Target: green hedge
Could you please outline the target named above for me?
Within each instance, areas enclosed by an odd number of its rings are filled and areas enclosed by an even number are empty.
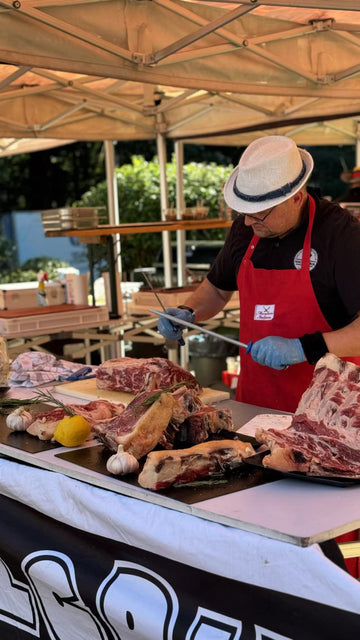
[[[137,222],[158,221],[161,217],[160,194],[160,175],[158,158],[148,162],[141,156],[133,156],[131,164],[125,164],[116,170],[120,222]],[[220,166],[214,163],[207,164],[191,162],[183,166],[184,197],[186,206],[194,206],[200,201],[210,208],[209,217],[219,217],[219,200],[222,196],[222,187],[233,166]],[[136,268],[151,266],[161,246],[161,233],[156,233],[134,235],[125,235],[121,237],[122,266],[126,277],[130,277],[132,270]],[[107,206],[107,188],[106,181],[102,181],[88,191],[73,206]],[[174,206],[176,201],[176,167],[174,158],[166,167],[169,206]],[[187,239],[212,240],[223,239],[225,234],[223,228],[214,230],[192,231],[187,234]],[[92,260],[100,270],[106,269],[107,261],[106,247],[91,246]],[[103,222],[108,222],[107,213]]]

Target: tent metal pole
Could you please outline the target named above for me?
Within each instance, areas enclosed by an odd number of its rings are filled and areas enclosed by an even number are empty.
[[[185,205],[184,201],[183,178],[184,150],[183,142],[177,141],[175,144],[176,172],[176,211],[177,219],[180,219]],[[186,264],[185,241],[185,231],[181,230],[176,231],[177,253],[177,283],[180,287],[186,285]]]
[[[107,200],[109,216],[109,223],[115,225],[120,223],[119,215],[117,185],[115,170],[115,165],[114,142],[110,140],[104,141],[105,157],[107,192]],[[110,317],[115,318],[119,316],[118,309],[118,295],[121,295],[121,291],[117,291],[116,281],[117,283],[116,272],[122,273],[120,235],[116,233],[114,237],[109,236],[108,245],[109,279],[111,306],[109,313]]]
[[[355,158],[355,162],[356,166],[359,166],[360,164],[360,122],[358,121],[357,120],[356,135],[356,139]]]
[[[159,161],[160,179],[160,192],[161,214],[161,219],[165,221],[166,212],[168,205],[168,189],[166,175],[166,139],[161,133],[157,133],[157,149]],[[164,264],[164,273],[165,287],[172,288],[172,265],[171,242],[171,236],[169,231],[163,231],[162,234],[163,258]]]
[[[120,224],[120,219],[118,201],[117,182],[115,170],[115,165],[114,142],[110,140],[104,140],[106,173],[107,191],[107,200],[109,216],[109,223],[115,225]],[[116,264],[120,274],[122,273],[121,251],[120,234],[115,235]]]
[[[184,146],[183,142],[177,141],[175,145],[176,173],[176,210],[177,218],[180,219],[185,206],[184,198],[183,179],[184,151]],[[186,285],[186,260],[185,237],[186,235],[184,230],[176,230],[177,256],[177,283],[180,287]],[[185,339],[185,344],[180,350],[180,364],[183,368],[188,369],[189,359],[188,341]]]

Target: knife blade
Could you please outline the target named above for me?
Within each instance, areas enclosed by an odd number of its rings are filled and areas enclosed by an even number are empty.
[[[145,272],[141,272],[148,285],[151,290],[156,298],[164,313],[166,313],[166,310],[164,305],[159,296],[155,290],[151,281],[148,276]],[[186,344],[185,343],[182,337],[178,339],[178,342],[180,346],[184,346]]]
[[[247,344],[217,333],[213,331],[207,329],[199,325],[192,323],[171,315],[163,311],[161,312],[153,309],[149,309],[150,312],[165,318],[169,320],[175,324],[179,324],[188,328],[194,329],[206,334],[246,349],[246,353],[250,353],[253,342],[251,341]]]
[[[153,293],[164,312],[166,312],[165,307],[159,296],[155,290],[148,276],[145,272],[142,272],[142,274],[147,283],[149,287]]]

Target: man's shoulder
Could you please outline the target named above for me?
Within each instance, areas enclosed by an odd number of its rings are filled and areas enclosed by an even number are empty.
[[[348,211],[341,207],[339,203],[325,200],[326,199],[318,199],[316,203],[316,212],[314,222],[312,237],[313,246],[317,247],[322,250],[331,251],[358,251],[360,248],[360,221]]]
[[[356,226],[360,224],[358,219],[338,202],[330,201],[324,198],[315,198],[316,210],[316,214],[315,221],[320,222],[326,222],[329,227],[332,223],[336,224],[341,223],[341,225],[345,227],[349,225],[351,226],[355,225]]]

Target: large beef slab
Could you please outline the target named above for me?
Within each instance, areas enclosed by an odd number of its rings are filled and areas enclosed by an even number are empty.
[[[262,429],[257,430],[256,437],[258,441],[267,444],[271,453],[263,458],[263,465],[283,471],[299,471],[314,475],[360,477],[360,368],[354,364],[340,359],[332,354],[326,354],[316,365],[311,383],[302,396],[290,426],[285,430],[270,429],[266,430]]]
[[[96,374],[97,387],[100,389],[106,389],[120,391],[135,394],[145,390],[161,389],[165,389],[177,383],[191,381],[193,387],[200,391],[201,387],[192,374],[188,371],[178,365],[171,362],[168,359],[155,357],[151,358],[137,358],[122,357],[104,361],[98,368]]]

